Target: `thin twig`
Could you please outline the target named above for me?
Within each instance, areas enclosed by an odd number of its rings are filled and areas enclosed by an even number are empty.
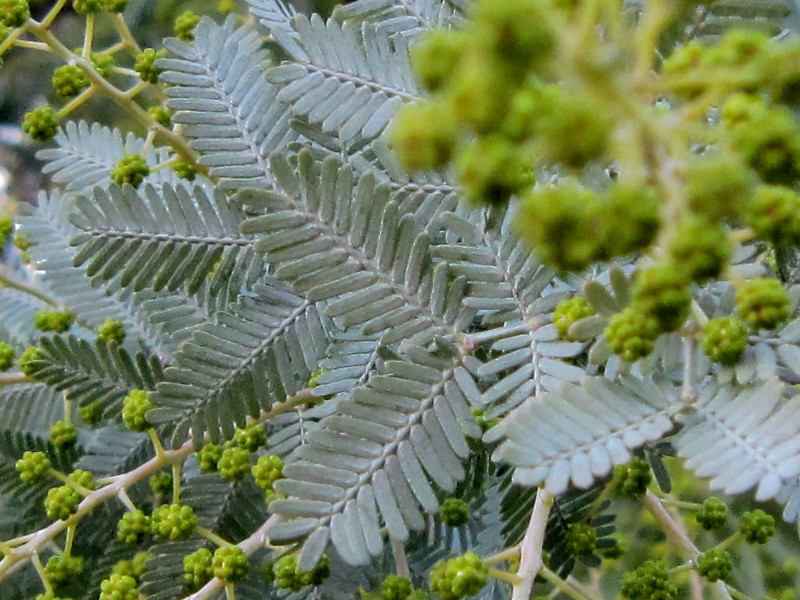
[[[678,548],[685,559],[693,561],[701,554],[699,550],[688,536],[684,527],[667,510],[655,494],[648,490],[643,499],[645,508],[653,515],[672,543]],[[710,585],[713,595],[720,600],[731,600],[731,596],[726,587],[724,582],[720,581]],[[697,588],[702,589],[702,584],[695,570],[692,579],[693,598],[697,598]],[[698,597],[702,598],[701,590]],[[696,575],[698,580],[693,580]]]
[[[554,496],[542,488],[538,488],[534,506],[523,541],[520,546],[520,564],[517,574],[521,577],[520,582],[513,587],[512,600],[529,600],[534,580],[543,566],[542,553],[542,548],[548,517],[554,501]]]

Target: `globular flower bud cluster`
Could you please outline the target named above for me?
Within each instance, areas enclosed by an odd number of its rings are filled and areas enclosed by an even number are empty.
[[[82,69],[74,65],[63,65],[54,71],[52,77],[52,83],[53,87],[58,94],[66,98],[70,98],[76,96],[89,86],[89,81]]]
[[[148,114],[159,124],[166,128],[170,128],[172,125],[172,112],[164,106],[156,105],[148,108]]]
[[[296,557],[288,554],[283,556],[274,563],[272,567],[272,573],[277,587],[294,591],[299,591],[305,587],[312,585],[317,586],[323,583],[330,575],[330,566],[328,557],[323,555],[316,567],[310,571],[304,572],[299,570]]]
[[[445,600],[458,600],[463,597],[475,594],[487,583],[488,567],[477,555],[470,551],[458,557],[437,562],[432,569],[429,576],[430,590]]]
[[[566,541],[568,549],[574,556],[581,557],[591,556],[596,551],[597,533],[594,527],[584,523],[574,523],[569,526],[566,535]]]
[[[218,444],[208,443],[203,446],[197,453],[198,462],[201,470],[208,472],[215,472],[218,468],[218,463],[222,456],[224,448]]]
[[[0,0],[0,24],[6,27],[15,28],[22,26],[30,17],[30,8],[28,0]]]
[[[49,431],[51,441],[57,448],[66,448],[74,446],[78,440],[78,432],[74,425],[66,421],[62,420],[53,424]]]
[[[70,486],[64,485],[50,489],[45,499],[44,503],[45,511],[48,517],[53,520],[66,520],[77,511],[81,498],[80,494]]]
[[[612,352],[628,362],[633,362],[649,355],[654,349],[654,341],[657,335],[657,328],[653,320],[637,311],[631,306],[612,316],[604,331],[606,341]]]
[[[42,359],[42,352],[40,348],[35,346],[30,346],[25,349],[17,360],[17,364],[24,375],[33,376],[41,367],[40,363]]]
[[[106,0],[73,0],[73,7],[75,11],[80,14],[92,14],[101,12],[106,9]]]
[[[45,565],[44,572],[49,583],[56,589],[64,587],[74,582],[84,569],[85,563],[83,557],[75,556],[57,555],[51,557]]]
[[[234,435],[233,442],[240,447],[250,452],[254,452],[266,443],[266,437],[263,425],[259,424],[252,424],[242,429],[237,429]]]
[[[194,41],[194,36],[193,32],[199,21],[199,16],[191,11],[186,11],[177,17],[174,24],[174,33],[177,38],[184,41]]]
[[[742,514],[739,531],[747,543],[752,544],[765,544],[775,533],[775,519],[770,515],[760,509],[756,509]]]
[[[109,342],[113,342],[120,345],[124,340],[126,335],[123,323],[121,321],[114,319],[106,319],[97,329],[97,334],[99,338]]]
[[[74,314],[70,312],[64,311],[38,310],[34,315],[34,326],[39,330],[44,332],[51,331],[58,333],[68,330],[74,321]]]
[[[666,568],[660,561],[648,561],[633,572],[626,573],[621,590],[621,595],[628,600],[673,600],[677,599],[678,589],[676,584],[672,581]]]
[[[257,485],[263,489],[270,490],[275,482],[283,477],[284,462],[279,456],[275,455],[261,456],[251,470],[252,475]]]
[[[732,560],[730,555],[726,550],[719,548],[714,548],[702,554],[697,559],[697,570],[700,575],[710,582],[725,581],[729,578],[732,572]]]
[[[118,185],[122,185],[127,183],[137,188],[150,173],[150,169],[143,157],[139,155],[127,155],[117,163],[110,173],[111,180]]]
[[[162,470],[152,475],[148,481],[151,492],[155,495],[165,496],[171,492],[173,488],[173,477],[171,471]]]
[[[407,578],[392,574],[387,576],[383,581],[381,585],[381,600],[405,600],[411,595],[413,588],[411,581]]]
[[[641,497],[646,491],[648,486],[652,480],[652,472],[649,463],[644,459],[639,457],[635,457],[626,465],[620,465],[614,469],[614,475],[616,484],[616,488],[622,495],[633,497]]]
[[[237,447],[231,447],[223,450],[222,454],[217,464],[217,468],[221,476],[226,479],[233,480],[242,480],[250,470],[250,452],[243,448]]]
[[[155,535],[173,541],[183,540],[187,539],[194,533],[198,520],[196,515],[191,507],[187,505],[175,504],[171,504],[157,507],[153,512],[151,518],[151,532]]]
[[[107,579],[102,581],[100,586],[101,592],[98,600],[139,600],[140,596],[137,582],[133,577],[126,575],[113,574]]]
[[[117,525],[117,537],[121,542],[132,545],[137,544],[141,544],[150,534],[152,527],[151,518],[140,510],[134,510],[124,513]]]
[[[137,432],[142,432],[150,428],[151,424],[146,420],[146,414],[153,406],[148,396],[148,392],[144,390],[138,390],[134,389],[124,398],[123,403],[122,415],[125,426],[132,431]]]
[[[458,498],[447,498],[440,504],[440,516],[444,524],[450,527],[459,527],[467,524],[470,519],[470,514],[469,505],[464,501]]]
[[[24,117],[22,126],[22,130],[30,136],[34,140],[42,142],[46,142],[51,140],[57,132],[58,122],[55,112],[51,107],[41,107],[27,113]]]
[[[15,350],[12,344],[5,342],[0,342],[0,371],[5,371],[12,367],[14,363],[14,358]]]
[[[223,546],[214,551],[212,562],[212,570],[215,577],[226,583],[235,582],[241,580],[249,572],[249,562],[248,557],[242,549],[237,546]]]
[[[137,583],[141,583],[141,580],[146,570],[147,561],[153,558],[153,555],[147,552],[137,552],[131,560],[124,560],[116,562],[112,570],[111,575],[122,575],[132,577]]]
[[[162,69],[155,67],[155,61],[166,56],[166,50],[161,50],[157,51],[152,48],[147,48],[140,53],[136,58],[135,62],[134,69],[139,75],[142,81],[154,84],[158,83],[158,77]]]
[[[208,548],[202,548],[184,557],[183,561],[184,569],[184,581],[186,585],[190,590],[194,591],[199,589],[209,581],[213,576],[213,554]]]
[[[15,467],[20,475],[20,479],[26,483],[38,483],[44,481],[49,474],[52,465],[50,460],[44,452],[36,451],[26,451],[21,458],[16,462]]]
[[[739,362],[747,346],[748,340],[748,330],[744,322],[737,317],[729,316],[712,319],[704,325],[700,335],[700,342],[705,354],[714,361],[727,366],[731,366]]]
[[[695,513],[695,519],[702,528],[706,530],[718,530],[723,528],[727,522],[728,508],[723,501],[716,497],[709,497],[704,500],[701,509]]]
[[[737,287],[736,296],[736,307],[743,320],[751,329],[773,329],[790,317],[790,303],[788,295],[782,284],[775,279],[755,278],[742,283]]]

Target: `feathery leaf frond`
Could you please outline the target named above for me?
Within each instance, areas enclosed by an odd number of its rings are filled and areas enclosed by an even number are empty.
[[[70,240],[70,244],[80,247],[73,260],[76,266],[86,265],[86,274],[99,282],[117,278],[122,287],[132,286],[136,291],[150,287],[156,291],[163,289],[174,291],[186,282],[190,294],[198,290],[219,261],[224,261],[228,254],[235,254],[234,268],[246,270],[252,255],[245,251],[253,242],[237,232],[241,216],[238,210],[231,206],[222,192],[217,189],[212,195],[196,185],[192,190],[182,185],[172,186],[164,185],[159,189],[147,185],[141,192],[127,185],[121,188],[113,185],[107,191],[96,187],[92,199],[80,196],[76,200],[76,211],[70,215],[72,222],[80,231]]]
[[[677,391],[670,383],[626,378],[619,384],[600,377],[587,377],[578,385],[563,382],[559,393],[545,392],[530,399],[510,413],[484,436],[484,441],[489,443],[505,438],[494,454],[494,459],[515,466],[514,482],[526,486],[536,486],[543,483],[548,491],[556,496],[564,493],[571,484],[580,489],[587,489],[598,479],[608,475],[613,466],[627,463],[631,458],[631,451],[650,441],[658,440],[673,428],[672,417],[682,406]]]
[[[260,36],[250,27],[237,28],[235,18],[230,18],[221,26],[204,17],[195,30],[195,42],[190,44],[173,39],[165,39],[165,45],[177,58],[159,59],[156,64],[164,70],[160,78],[171,85],[166,89],[168,97],[167,106],[176,112],[172,121],[183,124],[182,134],[190,139],[190,146],[201,154],[199,164],[209,167],[211,176],[219,179],[219,186],[224,189],[236,189],[245,187],[264,188],[270,184],[271,178],[267,165],[267,157],[272,151],[284,147],[298,136],[290,129],[288,109],[275,100],[278,89],[263,78],[267,63]]]
[[[389,189],[367,174],[355,182],[353,169],[331,156],[321,164],[315,163],[310,152],[301,152],[297,171],[281,154],[273,154],[270,163],[282,191],[252,191],[240,194],[239,199],[252,216],[241,225],[242,233],[260,236],[254,246],[275,269],[275,277],[292,282],[295,290],[311,301],[330,301],[325,311],[343,329],[357,327],[366,335],[387,331],[381,341],[387,345],[407,338],[415,344],[429,343],[436,335],[460,331],[470,324],[474,311],[461,305],[467,278],[452,273],[444,262],[434,264],[430,256],[431,236],[419,229],[412,215],[400,216],[396,202],[388,201]]]
[[[740,389],[730,386],[708,385],[701,393],[691,412],[680,419],[685,423],[674,442],[678,456],[686,459],[686,466],[695,471],[697,476],[710,479],[709,486],[729,494],[739,494],[756,488],[755,499],[763,501],[775,498],[786,483],[800,476],[800,399],[784,400],[785,388],[782,382],[774,379],[761,384]]]
[[[137,354],[134,359],[123,348],[98,338],[93,345],[73,336],[54,336],[39,339],[40,358],[33,363],[37,369],[34,378],[49,385],[56,390],[65,390],[71,399],[82,406],[93,402],[107,414],[119,415],[122,399],[133,389],[154,390],[157,382],[162,379],[161,366],[153,356],[149,359],[142,354]]]
[[[313,566],[330,541],[348,565],[363,564],[383,551],[379,522],[379,513],[391,537],[399,541],[407,541],[410,530],[421,530],[425,524],[420,508],[428,512],[439,510],[434,487],[450,492],[465,474],[461,461],[470,453],[464,435],[476,436],[478,431],[455,373],[461,367],[416,348],[412,359],[386,361],[383,374],[372,375],[366,385],[359,387],[337,404],[337,413],[322,420],[321,427],[310,432],[306,442],[290,457],[284,470],[286,478],[276,482],[275,488],[288,499],[271,503],[270,511],[292,518],[271,528],[270,539],[274,542],[306,538],[299,560],[301,565]]]
[[[291,20],[296,32],[295,37],[276,29],[274,36],[293,61],[272,68],[267,71],[269,81],[283,86],[277,97],[279,101],[289,104],[294,115],[305,117],[311,124],[319,124],[324,133],[336,133],[343,143],[347,143],[357,136],[370,139],[377,137],[403,102],[416,99],[419,93],[408,63],[408,47],[402,37],[391,38],[387,31],[367,23],[359,27],[351,24],[341,25],[332,19],[325,23],[317,14],[309,18],[299,14]]]
[[[262,409],[267,409],[276,401],[282,401],[306,386],[310,375],[327,346],[326,336],[315,306],[293,294],[278,284],[257,286],[258,298],[245,297],[229,311],[218,314],[214,322],[201,325],[176,355],[153,396],[154,410],[147,416],[153,423],[162,423],[172,431],[172,444],[180,444],[188,437],[190,428],[197,447],[201,444],[203,432],[208,432],[213,441],[231,438],[236,426],[243,427],[247,416],[257,416]]]

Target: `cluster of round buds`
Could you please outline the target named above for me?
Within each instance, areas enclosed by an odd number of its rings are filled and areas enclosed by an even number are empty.
[[[299,591],[308,586],[317,586],[322,584],[330,575],[330,566],[328,557],[323,555],[315,568],[307,572],[299,571],[296,556],[287,554],[276,561],[272,566],[272,574],[277,587],[294,591]]]
[[[633,572],[626,573],[621,590],[622,597],[628,600],[676,600],[678,592],[678,588],[672,580],[666,567],[659,561],[648,561]]]
[[[194,532],[197,526],[198,519],[192,508],[188,505],[170,504],[156,508],[153,512],[151,518],[151,532],[155,535],[173,541],[184,540],[189,538]]]
[[[66,311],[61,311],[39,310],[34,315],[34,326],[39,330],[44,332],[51,331],[61,333],[69,329],[73,323],[75,318],[73,313]]]
[[[468,552],[458,557],[440,561],[435,564],[429,575],[430,589],[444,600],[457,600],[466,596],[476,594],[487,583],[488,567],[475,553]]]
[[[123,404],[122,415],[125,426],[132,431],[137,432],[144,432],[152,426],[146,419],[146,414],[153,406],[148,396],[148,392],[144,390],[133,389],[124,399]]]

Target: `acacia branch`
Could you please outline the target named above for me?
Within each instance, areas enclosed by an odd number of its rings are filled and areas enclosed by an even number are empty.
[[[555,497],[543,488],[538,488],[534,506],[525,535],[520,546],[520,565],[517,573],[520,578],[519,582],[513,586],[512,600],[529,600],[534,580],[543,565],[542,552],[545,532],[550,511]]]

